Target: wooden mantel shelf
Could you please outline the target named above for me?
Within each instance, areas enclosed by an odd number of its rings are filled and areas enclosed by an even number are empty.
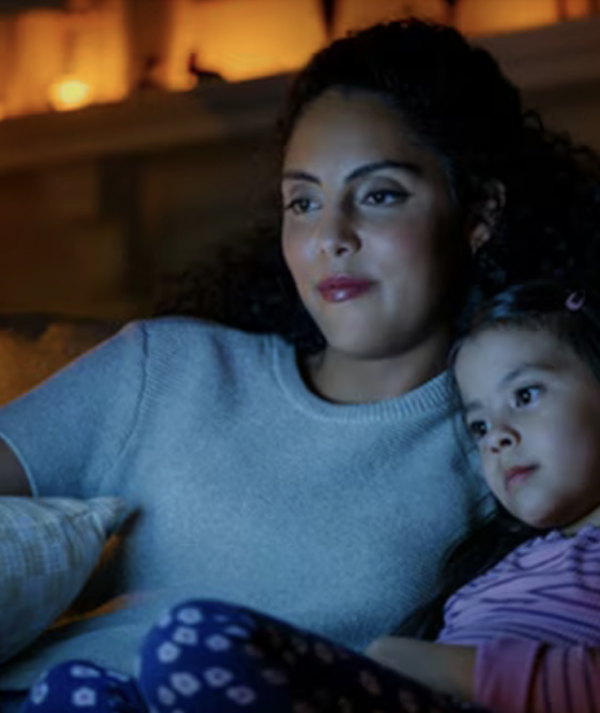
[[[289,76],[276,76],[269,78],[232,84],[222,83],[209,84],[191,92],[146,92],[118,104],[96,105],[77,111],[26,116],[0,122],[0,174],[40,167],[44,165],[105,156],[149,152],[224,139],[264,130],[274,119],[274,108],[281,99],[289,80]]]
[[[189,145],[217,141],[267,130],[273,125],[290,79],[288,74],[233,84],[222,83],[208,84],[194,91],[181,93],[146,93],[116,105],[98,105],[71,113],[30,116],[0,122],[0,174],[106,156],[153,152]],[[478,43],[490,49],[516,83],[527,93],[600,81],[600,16],[590,19],[568,22],[525,32],[478,39]]]

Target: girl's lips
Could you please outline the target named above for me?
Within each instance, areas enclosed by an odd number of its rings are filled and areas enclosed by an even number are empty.
[[[370,280],[346,276],[337,276],[324,279],[318,283],[317,288],[323,299],[329,302],[343,302],[360,296],[369,290],[374,285]]]
[[[521,482],[526,479],[536,471],[538,467],[537,465],[531,465],[529,466],[517,466],[507,469],[504,474],[507,486],[511,486]]]

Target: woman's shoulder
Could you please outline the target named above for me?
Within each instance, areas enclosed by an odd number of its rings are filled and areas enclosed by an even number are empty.
[[[126,329],[140,329],[150,338],[154,338],[161,341],[169,341],[173,339],[180,341],[190,341],[197,342],[209,340],[215,340],[237,342],[255,343],[270,339],[272,335],[250,333],[239,329],[203,319],[189,316],[160,316],[133,321],[127,325]]]
[[[271,351],[273,342],[282,340],[275,335],[250,333],[228,326],[193,317],[181,316],[167,316],[134,321],[127,326],[124,331],[137,331],[142,334],[147,358],[151,360],[192,360],[217,358],[218,360],[240,358],[250,362],[254,358],[259,359]]]

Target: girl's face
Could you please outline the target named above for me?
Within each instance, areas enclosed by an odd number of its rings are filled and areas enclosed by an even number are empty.
[[[463,260],[467,242],[460,243],[458,218],[442,167],[434,154],[411,141],[400,117],[377,96],[362,91],[342,92],[331,90],[313,102],[299,121],[287,148],[282,179],[283,214],[283,252],[303,302],[325,336],[329,347],[359,359],[378,359],[399,355],[446,331],[448,282],[455,273],[459,253]]]
[[[464,407],[467,426],[479,449],[485,477],[492,491],[505,508],[519,519],[533,526],[542,528],[557,527],[568,531],[576,529],[586,522],[600,521],[600,385],[570,347],[548,332],[515,327],[488,330],[468,339],[459,351],[455,365],[455,373]]]

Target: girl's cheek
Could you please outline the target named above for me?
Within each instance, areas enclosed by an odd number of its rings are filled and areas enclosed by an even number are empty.
[[[480,459],[483,477],[488,486],[493,490],[494,480],[494,470],[488,458],[486,458],[485,453],[480,453]]]

